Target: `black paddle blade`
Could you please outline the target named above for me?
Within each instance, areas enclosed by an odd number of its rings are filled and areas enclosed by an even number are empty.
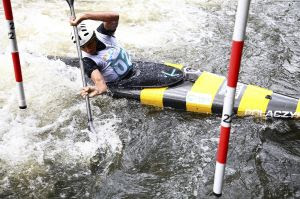
[[[72,7],[74,3],[74,0],[66,0],[70,7]]]

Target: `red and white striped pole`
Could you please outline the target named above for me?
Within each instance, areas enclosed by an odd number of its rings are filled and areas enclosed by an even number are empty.
[[[222,191],[224,175],[227,156],[229,139],[230,135],[231,124],[233,113],[233,109],[235,98],[236,89],[240,67],[244,42],[244,38],[249,10],[250,0],[239,0],[237,10],[234,29],[232,46],[230,62],[227,80],[227,89],[226,94],[224,99],[224,103],[221,123],[219,144],[217,154],[217,158],[215,171],[213,191],[214,195],[218,196],[222,196]]]
[[[15,29],[14,25],[12,9],[10,0],[2,0],[6,18],[8,26],[8,35],[10,42],[12,57],[14,68],[15,73],[15,77],[17,84],[18,95],[19,101],[19,108],[22,109],[26,109],[27,107],[25,98],[25,94],[23,85],[23,81],[21,67],[19,56],[17,43]]]

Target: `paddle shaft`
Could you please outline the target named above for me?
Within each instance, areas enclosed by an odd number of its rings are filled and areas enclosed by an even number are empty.
[[[80,47],[78,32],[77,26],[73,26],[74,35],[75,35],[77,51],[78,55],[80,68],[81,72],[82,81],[83,85],[83,87],[86,87],[87,85],[85,77],[84,69],[83,64],[82,55]],[[89,129],[92,130],[94,129],[92,121],[93,121],[92,116],[90,103],[89,96],[87,95],[85,96],[86,106],[88,118]],[[73,4],[74,1],[73,0],[69,1],[67,0],[68,3],[70,8],[71,16],[75,18],[75,12]]]

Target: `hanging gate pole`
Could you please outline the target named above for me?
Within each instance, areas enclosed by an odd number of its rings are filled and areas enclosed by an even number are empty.
[[[227,80],[227,85],[226,94],[224,99],[224,103],[221,123],[219,143],[217,154],[217,158],[215,172],[214,180],[213,193],[217,196],[222,196],[222,191],[225,168],[227,156],[229,139],[230,136],[231,122],[233,114],[233,109],[235,98],[236,89],[240,67],[244,42],[244,39],[247,22],[248,14],[249,12],[250,0],[239,0],[237,10],[234,29],[232,46],[230,62]]]
[[[19,108],[22,109],[26,109],[27,107],[25,98],[25,94],[23,85],[23,81],[21,67],[19,56],[17,43],[15,29],[11,4],[10,0],[2,0],[5,13],[5,15],[8,27],[8,36],[10,41],[11,51],[14,68],[15,73],[15,77],[17,84]]]

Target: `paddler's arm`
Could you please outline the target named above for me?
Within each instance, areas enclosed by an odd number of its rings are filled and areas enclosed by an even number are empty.
[[[104,22],[104,26],[106,30],[110,30],[114,31],[117,28],[119,19],[119,14],[116,12],[84,12],[86,13],[79,14],[76,19],[71,19],[70,22],[71,25],[74,26],[78,25],[81,21],[86,20],[93,20],[100,21]]]
[[[84,98],[87,95],[89,95],[89,97],[93,97],[101,94],[107,92],[107,86],[103,77],[99,71],[98,68],[91,73],[91,78],[95,85],[96,86],[88,86],[81,89],[80,93]]]

